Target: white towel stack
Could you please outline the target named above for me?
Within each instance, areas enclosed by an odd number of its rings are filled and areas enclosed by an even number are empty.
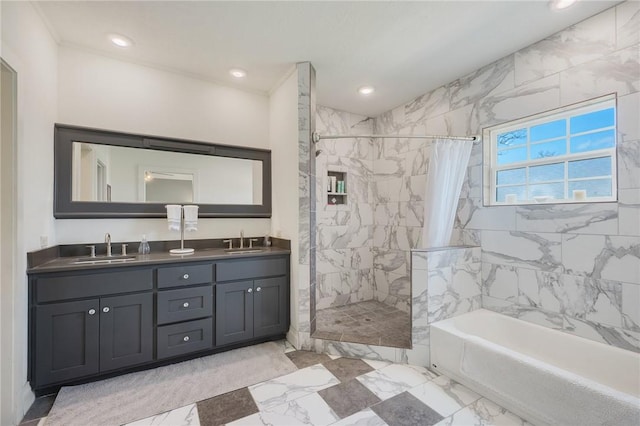
[[[171,231],[180,231],[181,227],[181,223],[182,207],[181,205],[166,205],[167,212],[168,228]]]
[[[185,230],[190,232],[197,231],[198,209],[198,205],[187,205],[183,207],[184,209],[184,217],[185,223],[184,221]]]

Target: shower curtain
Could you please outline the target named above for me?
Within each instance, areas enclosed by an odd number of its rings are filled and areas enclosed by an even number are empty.
[[[437,139],[433,143],[428,172],[424,201],[424,221],[422,235],[422,247],[427,248],[449,246],[455,218],[457,206],[473,143],[472,141],[450,140]]]

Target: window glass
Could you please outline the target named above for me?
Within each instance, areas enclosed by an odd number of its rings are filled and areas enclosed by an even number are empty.
[[[510,196],[511,194],[515,195],[515,201],[520,201],[527,200],[526,187],[527,186],[522,185],[516,186],[498,187],[497,190],[496,197],[498,202],[505,202],[505,196],[509,194]]]
[[[489,127],[483,130],[483,197],[485,205],[502,204],[527,204],[557,202],[572,203],[595,201],[617,201],[616,142],[617,135],[616,122],[616,94],[611,94],[594,99]]]
[[[531,127],[530,132],[530,141],[533,142],[549,139],[566,136],[566,119],[558,120],[552,122],[546,123]]]
[[[586,193],[587,198],[592,197],[608,197],[612,195],[612,183],[611,179],[591,179],[591,180],[569,181],[569,194],[573,194],[573,190],[586,190],[587,194]]]
[[[497,148],[502,149],[525,144],[527,143],[527,134],[526,129],[521,129],[499,134],[497,137]]]
[[[537,166],[533,166],[529,168],[529,182],[533,183],[553,181],[564,180],[564,163],[558,163],[554,164],[545,165]]]
[[[497,173],[496,184],[498,185],[521,184],[526,182],[526,168],[518,168],[509,170],[501,171]]]
[[[564,183],[563,182],[559,183],[539,184],[534,184],[530,185],[530,197],[535,201],[549,201],[550,199],[561,200],[565,198],[564,193]],[[541,197],[547,198],[540,200]]]
[[[580,133],[602,128],[614,126],[615,120],[615,112],[614,107],[602,110],[593,112],[572,117],[570,121],[570,128],[571,134]]]
[[[507,164],[519,162],[527,160],[527,146],[523,147],[499,151],[497,155],[498,164]]]
[[[615,130],[610,130],[586,134],[581,136],[571,137],[570,146],[571,153],[578,153],[615,147]]]
[[[569,179],[590,177],[609,176],[611,175],[611,157],[601,157],[599,158],[571,161],[568,163],[568,175]]]
[[[534,144],[530,145],[530,158],[532,159],[553,157],[562,155],[566,154],[566,139],[562,139],[551,142]]]

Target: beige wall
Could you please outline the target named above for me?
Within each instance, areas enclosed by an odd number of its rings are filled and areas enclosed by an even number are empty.
[[[270,96],[270,126],[269,139],[272,151],[272,180],[273,196],[272,235],[277,236],[291,240],[291,285],[294,289],[299,281],[298,254],[298,137],[297,125],[298,115],[297,101],[298,97],[297,72],[293,72]],[[297,292],[291,291],[291,328],[296,330],[298,322],[297,308],[298,304]]]
[[[269,97],[263,96],[178,74],[118,60],[75,48],[60,47],[58,67],[58,122],[119,131],[181,138],[225,144],[269,149]],[[178,238],[177,233],[167,231],[166,221],[160,219],[75,220],[67,219],[54,221],[58,243],[75,243],[103,240],[105,232],[110,232],[114,241],[137,240],[145,233],[150,240]],[[195,239],[239,236],[241,229],[248,236],[262,236],[271,229],[271,219],[201,219],[197,231],[186,236]]]
[[[47,236],[50,244],[55,244],[54,220],[51,213],[53,201],[53,143],[53,125],[57,117],[57,45],[31,4],[27,2],[1,2],[2,49],[0,55],[17,73],[18,94],[17,103],[17,191],[19,195],[15,207],[17,211],[15,271],[16,278],[11,282],[13,295],[9,297],[12,311],[7,322],[4,317],[1,326],[2,334],[11,336],[7,340],[12,347],[2,346],[2,365],[8,362],[11,373],[9,397],[3,396],[2,424],[17,424],[32,401],[33,395],[26,381],[27,371],[27,303],[26,252],[40,248],[40,236]],[[4,287],[2,291],[3,300],[6,294]],[[10,412],[4,412],[5,406]]]

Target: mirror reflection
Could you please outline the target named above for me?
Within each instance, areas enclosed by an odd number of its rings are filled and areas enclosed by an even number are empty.
[[[136,203],[178,203],[262,205],[262,161],[145,149],[77,142],[73,142],[72,163],[72,202],[93,201]]]

